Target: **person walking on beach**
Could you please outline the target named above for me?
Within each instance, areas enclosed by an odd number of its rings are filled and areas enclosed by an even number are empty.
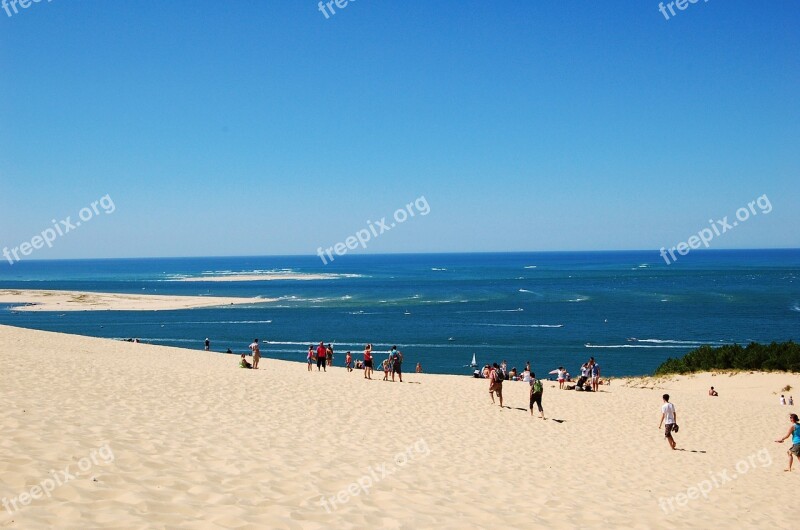
[[[422,373],[422,367],[420,362],[418,362],[416,366],[416,373]]]
[[[786,405],[786,401],[784,395],[781,395],[780,398],[780,403],[783,407],[784,406]]]
[[[776,441],[776,443],[783,443],[787,438],[792,437],[792,447],[787,452],[789,459],[788,468],[783,471],[790,472],[792,471],[793,456],[797,458],[800,463],[800,423],[797,414],[790,414],[789,419],[792,424],[792,426],[784,437]]]
[[[345,359],[347,371],[352,372],[353,370],[352,365],[353,365],[351,353],[352,352],[348,351],[347,350]]]
[[[403,383],[402,382],[402,370],[401,368],[403,359],[402,352],[398,351],[396,346],[393,346],[393,353],[391,357],[391,366],[392,380],[394,383],[396,373],[399,377],[399,382]]]
[[[259,339],[256,337],[249,347],[252,353],[253,359],[253,364],[252,369],[258,369],[258,366],[261,355],[260,356]]]
[[[793,397],[791,396],[790,396],[788,401],[788,405],[791,406],[795,405],[794,404],[793,401]]]
[[[204,347],[205,351],[210,351],[210,342],[209,338],[206,338],[204,343]]]
[[[326,351],[326,360],[327,366],[332,366],[333,360],[333,355],[334,351],[332,345],[328,344]]]
[[[365,349],[364,354],[364,378],[372,379],[373,365],[372,349],[372,345],[368,344]]]
[[[494,394],[496,393],[499,399],[501,408],[503,407],[502,386],[504,376],[500,368],[497,363],[493,363],[493,367],[489,375],[490,383],[489,392],[493,404],[495,403]]]
[[[318,345],[317,350],[317,366],[319,372],[321,367],[326,373],[326,365],[327,349],[322,341]]]
[[[307,354],[307,371],[311,372],[312,370],[313,372],[313,366],[315,355],[313,345],[309,345],[308,351]]]
[[[542,402],[543,386],[542,381],[536,378],[535,373],[530,373],[530,402],[529,407],[531,416],[533,416],[533,407],[536,403],[541,419],[546,420],[543,411]]]
[[[662,396],[664,404],[663,404],[661,409],[662,411],[661,420],[658,428],[661,429],[662,424],[665,424],[665,436],[671,448],[674,450],[676,449],[676,443],[671,435],[676,426],[677,416],[674,404],[669,402],[670,397],[667,393]]]

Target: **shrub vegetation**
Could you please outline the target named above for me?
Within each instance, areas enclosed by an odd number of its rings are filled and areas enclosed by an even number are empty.
[[[791,341],[783,343],[773,343],[766,345],[751,343],[745,347],[736,344],[713,347],[705,345],[690,352],[681,358],[669,358],[656,369],[655,375],[679,374],[717,370],[747,370],[800,372],[800,345]]]

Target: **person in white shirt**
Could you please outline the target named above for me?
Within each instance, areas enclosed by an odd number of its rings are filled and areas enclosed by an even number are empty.
[[[784,395],[781,395],[780,398],[780,404],[783,405],[781,406],[786,405],[786,401]]]
[[[665,436],[672,450],[676,450],[676,443],[672,437],[672,433],[675,429],[677,421],[677,416],[674,405],[668,401],[670,397],[667,393],[662,396],[664,403],[661,409],[662,413],[660,422],[658,428],[661,429],[663,423],[665,426]]]

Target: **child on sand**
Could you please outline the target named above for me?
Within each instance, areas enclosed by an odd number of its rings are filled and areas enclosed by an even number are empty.
[[[718,392],[715,390],[713,386],[711,386],[709,391],[708,394],[710,396],[714,396],[714,397],[718,396]]]
[[[667,393],[662,396],[664,403],[661,408],[662,412],[661,419],[658,428],[661,429],[661,425],[665,423],[665,436],[671,448],[674,450],[676,449],[676,443],[672,437],[672,433],[676,428],[676,417],[677,417],[674,405],[668,401],[670,397]]]
[[[384,372],[384,376],[383,380],[388,382],[389,370],[389,364],[390,362],[388,358],[384,359],[382,363],[382,367]]]
[[[315,356],[313,345],[310,345],[307,354],[307,371],[312,371],[313,369],[314,358]]]
[[[248,369],[252,368],[251,364],[246,360],[246,358],[245,354],[241,354],[240,362],[239,366],[241,367],[239,368],[244,368]]]
[[[792,472],[793,455],[800,461],[800,423],[797,414],[790,414],[789,419],[792,424],[792,426],[784,437],[775,441],[778,443],[783,443],[787,438],[792,437],[792,446],[787,452],[789,459],[788,468],[783,471]]]
[[[557,378],[559,385],[559,389],[564,389],[565,385],[566,375],[566,371],[563,366],[558,368],[557,373]]]
[[[364,377],[368,379],[372,379],[373,366],[372,349],[372,345],[368,344],[365,349],[364,354]]]
[[[348,351],[347,350],[345,359],[346,363],[346,367],[348,372],[352,372],[353,370],[352,366],[353,364],[351,353],[352,352]]]

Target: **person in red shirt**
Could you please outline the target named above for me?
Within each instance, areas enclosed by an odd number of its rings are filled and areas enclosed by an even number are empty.
[[[326,358],[327,350],[322,340],[317,348],[317,367],[319,372],[321,366],[325,372],[326,370]]]
[[[368,379],[372,379],[373,364],[372,351],[372,345],[368,344],[365,349],[364,354],[364,377]]]

